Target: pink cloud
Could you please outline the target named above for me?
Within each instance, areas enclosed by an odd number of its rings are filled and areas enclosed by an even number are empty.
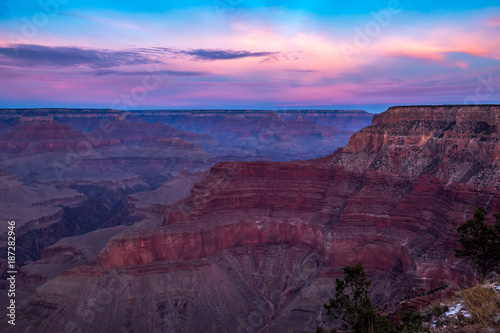
[[[495,17],[488,19],[486,22],[487,25],[490,26],[495,27],[499,27],[500,25],[500,17]]]
[[[409,21],[399,28],[396,22],[371,40],[367,47],[360,47],[349,63],[339,46],[343,43],[354,44],[352,32],[339,31],[329,32],[325,29],[296,32],[243,22],[234,23],[232,29],[212,33],[203,31],[184,39],[181,31],[176,39],[152,34],[144,37],[144,41],[133,45],[107,41],[105,37],[96,38],[95,45],[89,46],[77,38],[67,43],[61,36],[56,44],[37,39],[43,48],[24,47],[26,52],[45,52],[45,57],[10,57],[0,54],[3,76],[9,78],[0,83],[0,100],[29,98],[35,101],[93,103],[108,107],[118,98],[141,85],[151,66],[158,69],[156,73],[163,80],[157,89],[151,91],[139,107],[204,106],[231,104],[271,103],[302,105],[326,105],[391,101],[397,103],[421,100],[428,103],[436,96],[451,96],[459,102],[476,87],[477,82],[467,82],[467,77],[477,77],[476,70],[493,71],[492,59],[500,59],[500,34],[491,33],[497,28],[485,28],[485,23],[491,27],[500,27],[500,16],[486,20],[476,17],[473,24],[446,22],[417,23]],[[9,42],[0,38],[0,45],[6,48]],[[142,31],[126,25],[119,29]],[[74,48],[71,59],[67,54],[69,47]],[[272,56],[272,61],[261,62]],[[129,50],[145,50],[136,53]]]

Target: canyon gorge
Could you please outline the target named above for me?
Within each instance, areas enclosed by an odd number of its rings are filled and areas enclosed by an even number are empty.
[[[13,218],[18,224],[20,270],[19,319],[15,326],[1,332],[143,332],[313,332],[318,324],[327,320],[323,305],[334,293],[335,279],[342,276],[344,266],[361,262],[373,284],[370,296],[379,310],[390,316],[426,305],[442,295],[474,284],[476,276],[470,263],[453,256],[458,243],[457,227],[471,216],[479,205],[491,212],[500,212],[500,105],[392,106],[385,112],[373,115],[360,111],[178,111],[142,111],[39,109],[3,111],[0,147],[0,210],[2,223]]]

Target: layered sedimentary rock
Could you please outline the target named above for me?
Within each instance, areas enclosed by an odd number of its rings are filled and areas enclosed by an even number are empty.
[[[24,310],[37,316],[22,316],[19,326],[45,331],[69,330],[77,327],[84,331],[221,332],[311,332],[324,318],[322,306],[333,294],[334,279],[342,275],[342,267],[361,261],[373,282],[371,298],[389,312],[402,300],[416,298],[421,304],[424,296],[451,287],[467,286],[474,281],[473,269],[467,264],[456,259],[453,250],[457,244],[457,226],[470,217],[479,204],[494,212],[500,211],[500,161],[500,106],[441,106],[437,107],[394,107],[375,117],[372,124],[353,135],[347,146],[326,157],[314,160],[287,162],[221,162],[214,166],[207,177],[193,186],[189,197],[165,209],[160,220],[140,222],[112,238],[98,256],[39,287],[35,295],[23,304]]]

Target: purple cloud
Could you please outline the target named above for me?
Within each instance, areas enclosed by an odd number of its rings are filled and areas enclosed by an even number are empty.
[[[0,64],[5,65],[25,67],[65,67],[83,65],[95,68],[107,68],[128,65],[132,65],[158,63],[158,61],[145,56],[138,51],[134,50],[116,51],[101,49],[87,49],[75,47],[54,47],[38,45],[24,44],[18,44],[11,47],[0,47]]]
[[[176,71],[172,70],[146,71],[130,71],[108,70],[100,70],[95,73],[96,76],[113,75],[122,75],[127,76],[138,75],[142,75],[155,74],[159,75],[180,76],[199,76],[208,75],[212,74],[208,72],[188,71]]]
[[[260,57],[273,58],[281,54],[281,52],[270,52],[268,51],[254,52],[243,50],[233,50],[211,49],[179,49],[164,47],[155,47],[147,49],[149,48],[139,49],[143,52],[155,54],[163,54],[167,53],[183,57],[187,57],[196,60],[205,61],[226,60],[230,60],[246,58],[262,58]]]
[[[201,60],[210,60],[208,61],[217,60],[228,60],[245,58],[252,57],[270,57],[275,56],[279,54],[279,52],[258,52],[240,51],[209,49],[194,49],[196,50],[182,51],[183,55],[184,54],[192,56],[196,59]]]

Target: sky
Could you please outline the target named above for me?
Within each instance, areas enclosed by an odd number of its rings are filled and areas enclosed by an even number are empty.
[[[500,4],[494,0],[455,1],[405,0],[375,1],[277,1],[216,0],[208,1],[50,0],[0,0],[0,108],[49,107],[134,109],[266,109],[274,110],[309,109],[361,109],[378,113],[393,105],[424,104],[477,104],[500,103]]]

